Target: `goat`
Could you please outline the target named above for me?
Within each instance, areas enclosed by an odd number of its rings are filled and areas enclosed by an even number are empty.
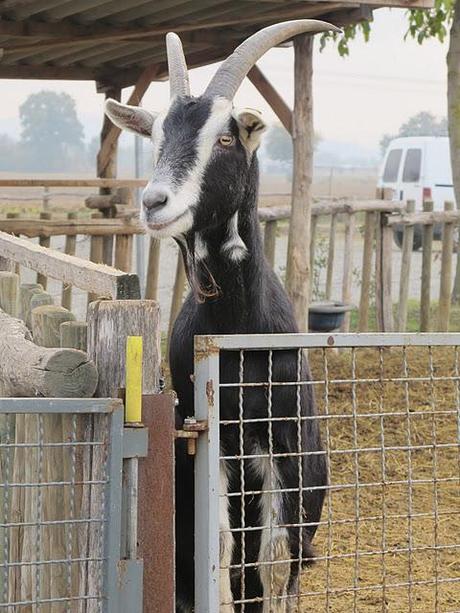
[[[108,99],[105,111],[116,125],[153,139],[154,174],[143,191],[141,218],[148,232],[157,237],[174,237],[182,253],[191,290],[175,322],[170,347],[170,363],[173,385],[178,395],[177,426],[194,413],[192,376],[194,335],[206,334],[285,333],[298,331],[290,302],[279,280],[264,258],[257,216],[258,167],[256,152],[265,126],[259,111],[233,108],[232,99],[251,67],[268,49],[302,32],[318,32],[337,28],[321,21],[298,20],[267,27],[245,40],[220,67],[201,97],[190,96],[187,69],[180,39],[172,32],[166,37],[172,102],[164,112],[157,114]],[[232,498],[220,503],[221,548],[220,611],[228,613],[238,610],[281,613],[294,610],[294,596],[300,585],[299,569],[313,557],[311,543],[321,514],[326,480],[326,466],[316,419],[314,399],[309,386],[274,386],[271,401],[271,416],[292,418],[268,424],[266,392],[261,388],[248,388],[244,397],[244,419],[266,418],[258,423],[245,423],[244,456],[255,456],[244,461],[246,490],[271,492],[244,498],[245,525],[262,527],[245,536],[245,561],[250,564],[243,573],[228,570],[241,563],[242,539],[228,530],[241,523],[241,501]],[[177,611],[192,612],[194,600],[194,490],[193,459],[187,455],[182,442],[178,442],[176,453],[176,579]],[[266,352],[247,352],[245,356],[245,381],[266,381],[268,360],[274,381],[296,381],[299,365],[296,351],[276,351],[272,357]],[[241,491],[240,470],[229,461],[221,462],[221,495]],[[223,387],[221,394],[221,419],[228,420],[238,418],[238,391]],[[221,447],[224,455],[239,455],[238,426],[221,427]],[[221,359],[221,381],[238,381],[238,356],[225,352]],[[267,459],[269,447],[274,454],[288,454],[270,463]],[[307,363],[302,357],[302,378],[309,378]],[[244,596],[245,606],[233,604]],[[262,529],[272,523],[276,526],[273,530]]]

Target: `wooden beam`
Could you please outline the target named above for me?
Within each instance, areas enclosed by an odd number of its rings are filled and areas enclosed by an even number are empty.
[[[0,187],[79,187],[114,188],[125,187],[129,188],[144,187],[147,182],[143,179],[125,179],[103,178],[81,179],[18,179],[14,178],[8,179],[0,179]]]
[[[251,82],[268,103],[277,116],[281,123],[290,134],[292,134],[292,112],[287,104],[259,68],[256,64],[248,73],[248,77]]]
[[[97,69],[84,67],[61,67],[48,65],[34,66],[25,64],[3,65],[0,62],[0,78],[11,79],[35,79],[58,80],[85,80],[92,81],[97,79],[100,75]],[[0,58],[2,50],[0,48]]]

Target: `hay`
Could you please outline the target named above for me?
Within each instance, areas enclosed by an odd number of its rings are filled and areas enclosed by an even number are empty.
[[[356,349],[353,361],[350,350],[336,355],[330,349],[310,351],[310,360],[319,410],[336,416],[322,422],[323,441],[330,449],[330,483],[338,487],[329,492],[315,541],[319,561],[302,576],[301,611],[359,612],[382,611],[452,612],[460,610],[460,520],[458,424],[458,409],[460,401],[460,383],[458,379],[458,356],[454,348],[413,348],[388,350]],[[327,399],[325,381],[325,354],[329,378]],[[376,484],[357,488],[356,474],[360,484]],[[399,382],[385,380],[403,378]]]

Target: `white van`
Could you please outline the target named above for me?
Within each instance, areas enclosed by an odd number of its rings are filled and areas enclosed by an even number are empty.
[[[448,137],[427,137],[401,137],[392,140],[389,144],[380,169],[378,183],[379,192],[390,190],[390,198],[397,201],[415,200],[416,204],[416,210],[422,210],[424,200],[433,200],[434,210],[443,210],[445,201],[455,201],[454,194]],[[421,245],[422,232],[420,227],[416,227],[414,234],[414,249],[418,249]],[[395,228],[395,240],[399,246],[402,241],[402,228]],[[440,227],[435,227],[433,236],[437,239],[441,238]]]

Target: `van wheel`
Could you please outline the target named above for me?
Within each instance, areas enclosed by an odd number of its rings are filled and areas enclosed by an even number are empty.
[[[423,238],[422,231],[419,227],[415,226],[414,228],[413,247],[413,251],[418,251],[422,246],[423,242]],[[399,248],[402,248],[403,240],[403,229],[395,229],[393,234],[394,240],[396,244]]]

